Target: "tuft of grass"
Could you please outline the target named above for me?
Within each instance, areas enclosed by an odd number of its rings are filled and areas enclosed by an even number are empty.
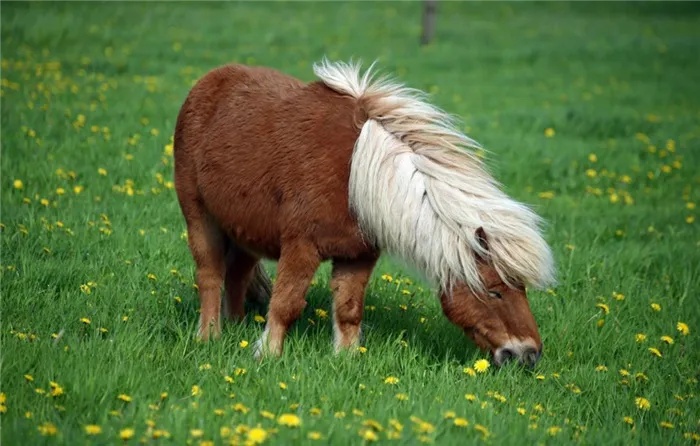
[[[343,444],[373,441],[512,444],[533,443],[678,444],[698,442],[699,279],[699,116],[697,4],[615,3],[440,3],[437,36],[430,46],[419,48],[421,3],[24,3],[3,6],[1,107],[2,297],[2,441],[8,444],[159,443],[223,444],[259,440],[283,445],[319,441]],[[173,188],[170,143],[177,112],[193,82],[212,67],[233,61],[270,66],[311,81],[311,64],[325,55],[333,59],[379,60],[382,70],[433,94],[434,102],[462,118],[467,132],[491,151],[484,155],[509,194],[532,205],[549,221],[547,236],[557,256],[559,287],[529,294],[545,345],[544,357],[533,372],[511,367],[471,374],[475,362],[486,358],[442,317],[433,289],[387,257],[378,264],[366,296],[363,352],[333,356],[327,264],[320,268],[301,320],[291,329],[283,358],[257,363],[250,348],[263,329],[252,312],[243,324],[226,324],[220,341],[200,344],[194,340],[198,311],[193,264],[182,234],[185,229]],[[679,322],[690,328],[687,336],[679,331]]]

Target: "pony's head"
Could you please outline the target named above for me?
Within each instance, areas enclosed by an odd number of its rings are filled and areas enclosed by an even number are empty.
[[[494,362],[499,366],[510,360],[516,360],[530,367],[534,366],[540,357],[543,347],[534,317],[530,309],[524,284],[517,281],[504,282],[494,266],[484,257],[477,255],[477,263],[483,286],[480,290],[458,281],[448,290],[443,289],[440,294],[440,298],[444,314],[453,323],[462,328],[478,347],[493,354]],[[476,231],[484,249],[488,252],[488,241],[482,227]]]

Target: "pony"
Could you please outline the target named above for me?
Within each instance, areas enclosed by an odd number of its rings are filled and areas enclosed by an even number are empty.
[[[255,344],[255,358],[280,356],[288,329],[302,314],[309,285],[321,262],[332,261],[331,289],[335,353],[359,346],[366,286],[382,252],[415,268],[436,287],[443,313],[483,350],[491,353],[497,366],[512,358],[532,367],[541,356],[543,345],[527,297],[526,287],[543,288],[555,282],[552,252],[543,237],[542,220],[531,208],[508,197],[475,152],[481,145],[458,130],[456,118],[429,102],[426,94],[373,71],[376,61],[362,74],[361,62],[332,62],[325,58],[312,65],[316,80],[307,83],[269,67],[228,64],[210,70],[193,85],[179,111],[174,134],[174,179],[177,197],[187,227],[188,245],[195,263],[200,307],[198,339],[219,338],[221,313],[233,321],[245,318],[245,301],[269,303],[264,333]],[[261,264],[263,258],[278,262],[276,279],[273,285]]]

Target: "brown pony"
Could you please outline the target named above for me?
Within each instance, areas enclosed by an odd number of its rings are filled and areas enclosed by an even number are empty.
[[[422,93],[385,78],[375,79],[368,70],[361,76],[359,64],[324,61],[314,66],[318,81],[306,83],[266,67],[227,65],[211,70],[192,88],[179,113],[174,136],[175,182],[179,203],[187,225],[189,246],[195,261],[201,305],[199,337],[205,340],[220,333],[221,285],[225,283],[224,316],[243,319],[245,299],[270,300],[265,332],[256,344],[256,357],[269,353],[280,356],[286,333],[306,306],[305,295],[320,262],[331,259],[335,350],[339,351],[358,344],[365,289],[380,252],[385,252],[415,267],[439,287],[441,305],[447,318],[466,332],[480,348],[492,351],[496,365],[512,357],[532,366],[541,355],[542,344],[526,295],[526,285],[543,287],[555,281],[551,251],[541,235],[540,218],[527,207],[504,195],[472,150],[480,145],[458,131],[451,116],[426,101]],[[278,260],[277,279],[272,287],[259,261],[264,258]]]

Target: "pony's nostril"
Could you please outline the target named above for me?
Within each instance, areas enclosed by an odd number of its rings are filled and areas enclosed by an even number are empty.
[[[515,357],[515,353],[512,349],[508,348],[503,348],[498,350],[496,357],[496,362],[500,365],[514,358]]]
[[[523,363],[530,367],[534,367],[539,359],[542,351],[538,351],[533,348],[528,348],[530,349],[525,350],[523,354],[521,359]]]

